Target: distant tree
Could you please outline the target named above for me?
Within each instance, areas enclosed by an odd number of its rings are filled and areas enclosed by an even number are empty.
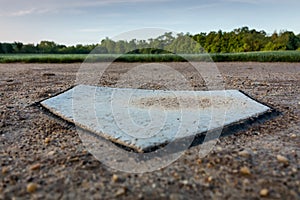
[[[295,50],[297,49],[300,42],[299,38],[292,32],[288,31],[284,33],[285,36],[287,41],[286,48],[288,50]]]
[[[41,41],[37,46],[38,49],[40,53],[58,53],[58,46],[55,42],[51,41]]]
[[[278,38],[278,34],[276,31],[269,37],[267,37],[267,43],[263,48],[262,50],[265,51],[271,51],[278,50],[278,48],[276,44],[273,42],[276,41]]]
[[[121,54],[129,52],[132,53],[144,53],[157,54],[174,52],[172,53],[201,53],[205,52],[214,53],[237,52],[264,51],[289,50],[300,50],[300,34],[296,35],[292,32],[288,31],[274,32],[272,35],[268,36],[265,31],[258,31],[254,29],[250,29],[245,26],[229,32],[225,32],[221,30],[207,33],[202,32],[194,35],[181,33],[174,35],[170,32],[167,32],[157,37],[146,40],[141,40],[133,39],[129,41],[122,40],[118,41],[114,41],[107,37],[98,44],[85,45],[79,44],[72,46],[59,45],[52,41],[41,41],[38,45],[30,44],[24,44],[20,42],[8,43],[0,43],[0,53],[49,53],[72,54],[86,54],[91,52],[99,54],[113,53],[117,53]]]
[[[115,50],[116,42],[112,40],[107,37],[106,39],[105,37],[105,39],[101,41],[101,46],[105,47],[106,48],[108,53],[116,53]]]
[[[121,40],[121,41],[116,42],[115,47],[115,51],[114,52],[116,53],[121,54],[125,53],[126,49],[126,45],[127,45],[125,41]]]
[[[23,43],[19,42],[14,42],[13,47],[15,53],[20,53],[23,46]]]
[[[131,39],[133,40],[130,40],[127,44],[125,48],[127,49],[124,51],[129,52],[137,49],[138,44],[136,39]]]
[[[196,41],[202,46],[206,45],[205,44],[206,38],[206,33],[201,33],[197,34],[191,37]]]
[[[300,34],[299,34],[295,37],[297,37],[297,50],[299,50],[300,48]]]
[[[0,54],[3,54],[4,52],[2,48],[2,43],[0,43]]]
[[[89,45],[87,45],[77,44],[74,49],[74,53],[79,54],[86,54],[90,53],[92,49],[91,49]]]
[[[106,48],[107,47],[104,47],[100,45],[96,46],[94,49],[93,47],[93,52],[91,53],[98,54],[107,54],[108,52]]]
[[[184,54],[193,53],[199,53],[200,51],[200,47],[201,47],[199,43],[193,39],[193,37],[188,34],[185,34],[181,33],[176,35],[178,36],[172,40],[172,43],[171,43],[164,48],[166,50],[173,53],[180,53]]]
[[[265,49],[270,50],[297,50],[295,49],[299,48],[300,40],[293,32],[285,31],[281,31],[279,34],[275,33],[271,36],[270,40],[272,40],[266,45]]]
[[[20,53],[38,53],[38,48],[33,44],[27,44],[23,45],[22,49],[21,49]]]
[[[8,54],[14,53],[13,45],[9,43],[2,43],[1,48],[3,52],[3,53]]]

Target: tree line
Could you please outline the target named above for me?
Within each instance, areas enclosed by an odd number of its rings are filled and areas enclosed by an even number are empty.
[[[269,35],[264,31],[259,31],[246,27],[242,27],[229,32],[218,31],[218,32],[213,31],[208,33],[200,33],[195,35],[180,33],[175,35],[170,32],[162,35],[156,38],[152,38],[147,40],[139,40],[133,39],[129,41],[119,40],[121,41],[114,41],[109,38],[105,38],[98,44],[84,45],[80,44],[73,46],[60,45],[52,41],[42,41],[37,44],[24,44],[20,42],[8,43],[0,43],[0,53],[4,54],[27,53],[52,54],[87,54],[91,52],[97,54],[122,54],[126,53],[143,54],[179,53],[200,53],[204,52],[213,53],[228,53],[241,52],[264,51],[296,50],[300,50],[300,34],[296,35],[290,31],[285,31],[275,32],[271,35]]]

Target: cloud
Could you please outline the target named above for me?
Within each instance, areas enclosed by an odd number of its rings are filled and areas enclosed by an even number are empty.
[[[0,11],[0,16],[5,17],[19,17],[31,15],[38,15],[48,13],[54,13],[58,11],[57,9],[51,8],[35,7],[33,9],[31,5],[31,8],[13,9],[8,10],[4,11],[3,12],[0,7]]]
[[[32,8],[30,9],[21,10],[14,12],[5,14],[7,15],[5,16],[19,17],[28,15],[37,14],[44,14],[52,11],[48,9],[42,9]]]
[[[18,17],[27,15],[38,14],[43,14],[49,12],[63,12],[67,10],[86,8],[99,7],[122,4],[129,4],[152,3],[161,3],[170,1],[172,0],[71,0],[73,1],[65,0],[42,0],[44,1],[36,0],[2,0],[0,11],[0,16],[5,16]],[[36,8],[31,8],[33,4]]]
[[[35,9],[30,9],[28,10],[22,10],[15,12],[11,13],[11,16],[21,16],[28,15],[34,13]]]

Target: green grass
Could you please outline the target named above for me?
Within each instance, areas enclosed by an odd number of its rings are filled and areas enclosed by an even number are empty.
[[[234,62],[236,61],[247,62],[251,61],[256,62],[300,62],[300,51],[273,51],[271,52],[259,52],[239,53],[231,53],[215,54],[211,54],[212,59],[216,62]]]
[[[0,54],[0,63],[63,63],[90,62],[114,62],[112,61],[121,62],[175,62],[196,61],[211,61],[211,59],[215,62],[250,62],[248,61],[257,62],[300,62],[300,51],[275,51],[273,52],[260,52],[238,53],[230,53],[210,54],[210,57],[206,54],[184,54],[180,55],[166,54],[126,54],[122,55],[114,54],[100,54],[96,55],[78,54]]]
[[[0,63],[19,63],[17,62],[24,63],[70,63],[83,62],[87,56],[88,55],[80,54],[62,54],[58,55],[54,54],[0,54]]]

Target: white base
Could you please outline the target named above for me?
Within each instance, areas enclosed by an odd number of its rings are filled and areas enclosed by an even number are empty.
[[[64,119],[105,138],[140,151],[160,145],[169,143],[175,140],[204,133],[210,130],[218,129],[231,124],[248,118],[257,116],[271,109],[253,100],[237,90],[209,91],[173,91],[130,89],[99,87],[83,85],[79,85],[59,95],[41,102],[44,107]]]

